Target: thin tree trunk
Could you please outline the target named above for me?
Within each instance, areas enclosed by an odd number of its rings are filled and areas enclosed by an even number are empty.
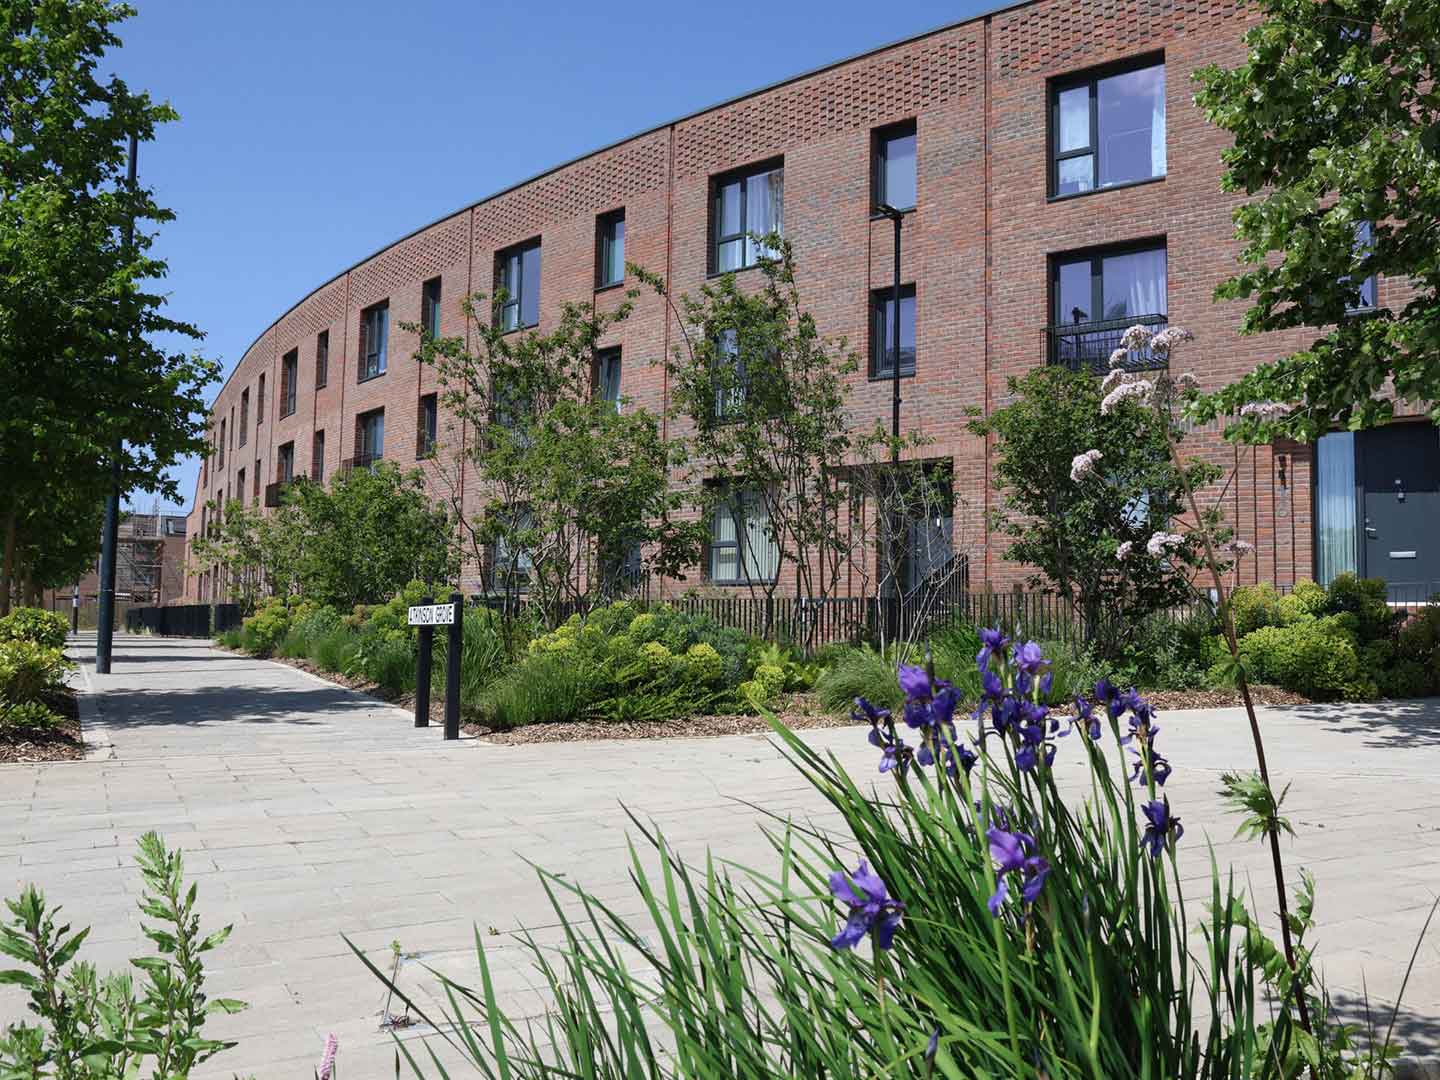
[[[17,530],[16,513],[13,507],[6,515],[4,536],[3,559],[0,563],[0,616],[9,615]]]

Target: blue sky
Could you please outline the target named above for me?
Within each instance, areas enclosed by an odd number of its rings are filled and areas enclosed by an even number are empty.
[[[133,0],[141,14],[120,28],[125,44],[104,67],[176,107],[182,118],[140,149],[139,176],[179,218],[162,230],[156,251],[169,261],[171,313],[204,329],[203,351],[230,370],[257,334],[305,293],[347,266],[416,227],[552,165],[688,112],[831,61],[992,8],[990,0],[912,0],[898,8],[853,0],[810,0],[764,6],[658,3],[457,3],[435,0],[254,0],[240,5],[211,0]],[[176,469],[184,506],[193,496],[197,460]],[[139,494],[132,502],[148,510],[153,497]]]

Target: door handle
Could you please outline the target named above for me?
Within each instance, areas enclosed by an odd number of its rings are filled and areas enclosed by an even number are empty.
[[[1377,532],[1375,528],[1370,525],[1370,521],[1367,517],[1365,521],[1364,528],[1367,539],[1372,539],[1377,538]]]

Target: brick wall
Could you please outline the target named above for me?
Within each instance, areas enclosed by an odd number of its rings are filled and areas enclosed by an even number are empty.
[[[983,530],[984,513],[994,507],[988,447],[966,431],[967,409],[989,410],[1006,400],[1006,380],[1044,361],[1051,254],[1092,246],[1163,236],[1167,247],[1170,320],[1193,330],[1199,339],[1177,362],[1214,387],[1296,343],[1278,336],[1243,339],[1237,332],[1243,306],[1214,304],[1212,290],[1234,268],[1238,246],[1231,237],[1232,198],[1219,192],[1223,134],[1207,126],[1192,102],[1192,74],[1206,63],[1239,61],[1247,16],[1234,0],[1038,0],[901,43],[694,115],[577,160],[427,227],[319,287],[259,336],[215,399],[213,416],[230,418],[241,393],[265,371],[271,400],[245,451],[206,464],[196,502],[224,495],[236,469],[261,459],[264,482],[273,481],[277,446],[294,441],[297,471],[308,471],[313,432],[325,431],[326,477],[355,452],[355,417],[371,408],[385,408],[385,457],[413,466],[418,397],[435,390],[435,374],[412,360],[415,341],[399,324],[419,321],[422,283],[442,278],[442,333],[462,334],[461,296],[493,292],[495,252],[538,236],[542,243],[541,330],[554,326],[562,302],[593,300],[603,309],[620,302],[620,290],[594,291],[596,215],[624,207],[627,259],[664,275],[675,292],[696,291],[706,280],[710,177],[736,166],[783,157],[785,231],[795,247],[801,293],[826,334],[845,337],[868,356],[869,293],[892,280],[892,225],[869,219],[871,130],[898,120],[917,121],[918,207],[904,221],[902,278],[917,294],[917,376],[904,382],[903,424],[934,439],[924,456],[953,458],[959,498],[957,539],[972,557],[972,580],[1006,587],[1024,575]],[[1163,52],[1166,68],[1168,176],[1159,181],[1062,200],[1047,199],[1047,80],[1107,62]],[[1236,451],[1213,431],[1194,433],[1188,445],[1237,472],[1222,495],[1231,524],[1259,549],[1240,577],[1288,582],[1312,573],[1310,451],[1302,445]],[[677,328],[659,298],[645,293],[608,343],[622,346],[622,393],[658,413],[669,403],[660,359],[676,342]],[[424,463],[435,493],[475,509],[480,494],[465,483],[459,434],[441,408],[440,463]],[[388,370],[379,378],[357,383],[361,311],[386,299],[390,307]],[[851,404],[858,424],[889,416],[891,387],[861,369]],[[299,349],[297,409],[279,417],[280,357]],[[329,331],[329,384],[314,388],[316,334]]]

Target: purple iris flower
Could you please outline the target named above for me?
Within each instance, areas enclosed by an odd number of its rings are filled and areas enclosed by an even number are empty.
[[[861,860],[853,874],[847,875],[838,869],[829,875],[829,886],[833,896],[850,908],[846,924],[831,941],[832,949],[852,948],[868,933],[873,932],[876,947],[889,950],[903,915],[904,905],[888,896],[888,889],[883,880],[869,868],[866,861]]]
[[[1047,670],[1040,678],[1038,686],[1038,692],[1041,699],[1046,699],[1050,696],[1053,685],[1053,672]]]
[[[923,698],[928,699],[931,695],[931,685],[929,673],[923,667],[901,664],[898,669],[898,676],[900,687],[907,697],[911,699]]]
[[[861,696],[854,699],[854,708],[851,714],[852,719],[857,722],[866,721],[873,725],[890,718],[891,710],[874,706]]]
[[[1004,696],[1004,687],[998,675],[994,671],[986,670],[982,675],[982,694],[985,699],[997,700]]]
[[[1022,887],[1022,899],[1026,904],[1033,905],[1037,900],[1051,869],[1049,862],[1041,856],[1036,855],[1026,858],[1023,868],[1024,883]]]
[[[1035,839],[1028,834],[1017,831],[1011,832],[992,826],[986,833],[991,857],[995,864],[998,887],[986,903],[992,915],[999,915],[1009,894],[1005,875],[1014,872],[1023,872],[1022,899],[1028,904],[1033,904],[1039,893],[1050,870],[1050,864],[1042,857],[1031,854],[1035,847]]]
[[[1084,698],[1077,696],[1075,702],[1077,715],[1074,722],[1076,726],[1084,726],[1090,739],[1097,742],[1100,738],[1102,733],[1100,720],[1094,713],[1094,706]]]
[[[1150,770],[1157,786],[1163,787],[1166,781],[1173,771],[1167,759],[1152,750],[1149,754]],[[1133,783],[1143,786],[1148,783],[1145,766],[1145,755],[1133,747],[1130,751],[1137,757],[1130,776]]]
[[[1152,858],[1158,858],[1164,850],[1171,833],[1177,842],[1183,836],[1184,830],[1179,818],[1172,815],[1167,797],[1164,801],[1153,800],[1143,805],[1142,810],[1148,820],[1141,844],[1149,849]]]
[[[1122,715],[1124,710],[1120,703],[1120,692],[1108,679],[1102,678],[1095,685],[1095,697],[1098,703],[1103,705],[1112,720],[1116,720]]]
[[[1038,643],[1031,641],[1015,646],[1013,653],[1013,662],[1020,671],[1033,675],[1039,675],[1048,664]]]
[[[1003,735],[1018,722],[1020,710],[1020,704],[1014,697],[1006,696],[992,707],[992,723],[995,731]]]
[[[928,1040],[927,1046],[924,1058],[927,1063],[933,1063],[937,1053],[941,1031],[939,1026],[937,1026]]]
[[[982,674],[989,671],[991,658],[996,652],[1000,652],[1009,644],[1009,640],[999,628],[981,628],[980,635],[982,646],[976,657],[977,667]]]
[[[968,775],[978,760],[978,755],[967,746],[963,744],[958,744],[951,756],[947,767],[953,776],[955,772],[955,756],[958,755],[959,765]]]
[[[884,745],[879,770],[882,774],[895,768],[903,778],[906,771],[911,753],[909,749],[903,741],[897,737],[893,741]]]

